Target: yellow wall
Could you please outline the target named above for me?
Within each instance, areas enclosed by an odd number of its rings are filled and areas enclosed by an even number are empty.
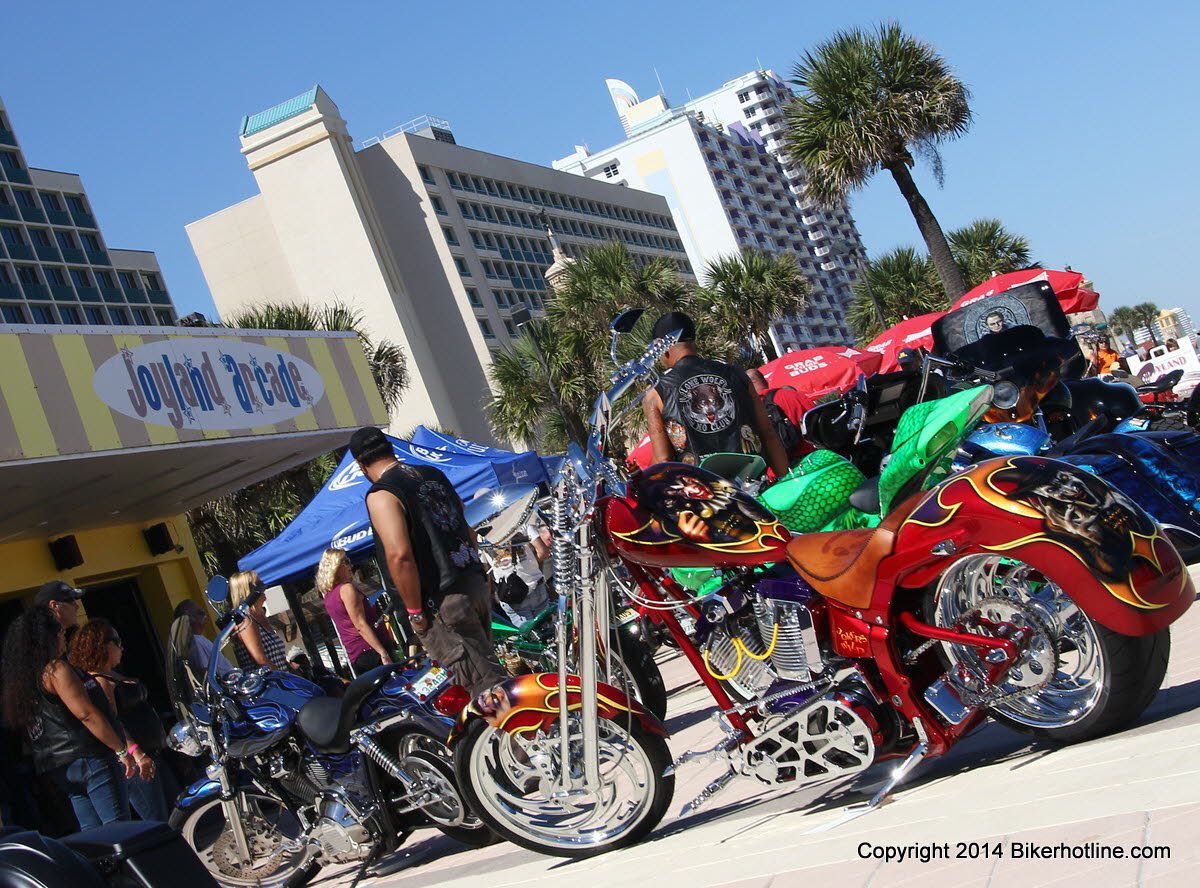
[[[19,597],[30,605],[39,585],[50,579],[59,578],[80,587],[132,577],[137,580],[153,622],[161,637],[169,627],[174,606],[187,597],[202,602],[205,578],[190,529],[183,515],[137,524],[128,524],[77,532],[75,536],[84,560],[79,567],[64,572],[56,571],[46,539],[24,540],[0,544],[0,599]],[[158,556],[150,555],[142,530],[163,520],[170,529],[172,538],[183,549],[182,553],[174,551]]]

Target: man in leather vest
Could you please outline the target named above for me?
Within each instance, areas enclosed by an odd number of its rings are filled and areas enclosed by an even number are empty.
[[[364,427],[353,434],[348,448],[372,485],[365,497],[385,586],[404,603],[412,627],[428,654],[450,670],[456,682],[478,695],[507,677],[496,658],[490,634],[490,594],[474,532],[466,522],[462,502],[444,474],[434,467],[401,464],[388,440],[378,428]]]
[[[703,358],[698,353],[695,342],[695,325],[690,317],[680,312],[670,312],[657,319],[652,336],[659,338],[677,330],[682,332],[679,341],[667,351],[662,360],[667,370],[656,385],[647,390],[642,404],[653,448],[655,462],[676,461],[695,463],[708,454],[727,452],[752,452],[762,454],[777,478],[786,474],[789,467],[786,453],[759,399],[755,396],[745,371],[722,361]]]

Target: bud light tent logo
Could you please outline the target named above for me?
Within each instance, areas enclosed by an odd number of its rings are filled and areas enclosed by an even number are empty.
[[[346,549],[358,542],[372,538],[373,530],[369,524],[354,532],[354,528],[359,524],[355,522],[338,531],[331,540],[330,547],[335,548]]]
[[[411,448],[412,453],[431,463],[440,463],[451,462],[454,456],[446,452],[413,445]]]
[[[360,465],[352,459],[348,464],[334,474],[331,478],[328,485],[330,490],[339,491],[357,485],[365,479]]]
[[[214,430],[244,429],[286,421],[312,408],[324,395],[324,381],[315,368],[295,356],[265,346],[236,340],[203,338],[195,340],[167,340],[124,349],[101,365],[94,374],[93,387],[102,401],[116,411],[143,422],[183,429]]]

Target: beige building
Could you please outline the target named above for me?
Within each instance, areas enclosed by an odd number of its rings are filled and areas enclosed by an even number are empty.
[[[516,334],[510,315],[519,306],[539,313],[547,292],[543,271],[554,261],[541,217],[544,212],[569,257],[610,240],[621,240],[642,260],[665,255],[690,275],[687,255],[663,197],[460,146],[445,121],[424,117],[355,148],[336,104],[319,87],[242,121],[241,146],[260,193],[186,227],[218,309],[224,315],[247,306],[289,300],[325,303],[338,299],[361,310],[372,335],[398,342],[407,352],[412,383],[393,428],[402,432],[420,422],[450,428],[468,438],[487,441],[492,437],[482,406],[489,394],[487,371],[493,350],[508,344]]]

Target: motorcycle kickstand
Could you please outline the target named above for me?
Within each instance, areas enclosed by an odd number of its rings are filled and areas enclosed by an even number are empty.
[[[860,817],[891,801],[890,795],[896,788],[925,757],[928,751],[927,741],[923,739],[893,771],[883,785],[867,803],[847,806],[842,815],[831,822],[814,827],[802,834],[809,835],[828,831]]]

